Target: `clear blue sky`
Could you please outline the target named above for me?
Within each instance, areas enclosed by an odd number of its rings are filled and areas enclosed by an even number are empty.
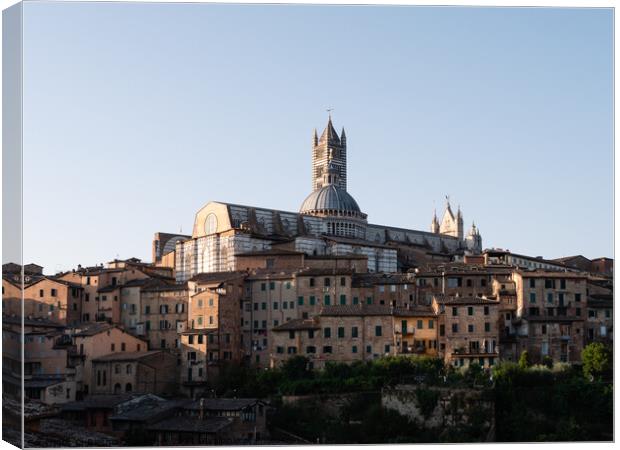
[[[208,201],[215,200],[296,211],[310,190],[311,137],[314,126],[322,132],[330,106],[337,130],[344,126],[348,136],[349,190],[373,223],[428,230],[435,206],[442,213],[445,194],[462,207],[467,228],[474,219],[482,234],[484,247],[504,247],[516,252],[552,258],[579,253],[588,257],[613,256],[612,9],[551,9],[222,5],[193,4],[29,3],[24,8],[24,260],[44,265],[47,272],[134,256],[149,260],[153,232],[191,232],[195,212]]]

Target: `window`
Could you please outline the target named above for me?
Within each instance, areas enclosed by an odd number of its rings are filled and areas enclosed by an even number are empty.
[[[299,296],[298,299],[298,305],[301,306],[304,304],[304,298],[303,296]]]
[[[323,353],[327,353],[331,354],[332,352],[332,347],[330,346],[324,346],[323,349]]]
[[[39,290],[39,295],[40,297],[44,297],[44,290],[42,289]]]
[[[203,301],[202,299],[198,299],[198,307],[202,308],[203,306]]]
[[[314,287],[315,285],[315,280],[314,278],[310,278],[309,281],[309,285],[310,287]]]
[[[316,347],[312,346],[308,346],[306,349],[306,353],[311,354],[317,353],[316,352]]]
[[[266,291],[266,283],[261,283],[261,291]]]
[[[352,353],[355,353],[353,354],[357,353],[357,346],[352,346]]]
[[[452,324],[452,331],[453,333],[457,333],[458,331],[458,324],[454,323],[456,324]]]
[[[547,334],[547,326],[546,324],[542,324],[541,327],[541,333],[544,334],[542,335]]]
[[[274,290],[275,288],[275,282],[271,281],[269,283],[269,288],[270,290]]]
[[[560,289],[565,290],[566,288],[566,281],[565,279],[561,279],[560,282]]]
[[[309,300],[310,304],[310,305],[314,305],[316,304],[316,300],[315,296],[310,296]]]
[[[417,320],[417,329],[423,329],[423,320]]]
[[[469,316],[473,316],[474,308],[470,306],[468,308],[468,314]]]
[[[57,290],[55,289],[51,289],[51,296],[56,297],[57,295]]]
[[[377,325],[376,327],[375,325],[375,336],[380,337],[378,336],[382,336],[382,327],[381,325]]]
[[[115,374],[119,374],[121,373],[121,369],[120,364],[116,364],[114,370]]]
[[[555,280],[553,279],[545,279],[545,288],[548,289],[555,289]]]
[[[468,287],[472,287],[472,281],[471,279],[467,279],[466,282],[466,286]]]
[[[369,305],[373,304],[372,303],[372,297],[367,297],[366,302]]]
[[[384,347],[384,353],[389,353],[390,351],[390,345],[388,344],[387,343]]]
[[[290,354],[296,354],[297,352],[297,348],[293,346],[289,346],[287,349],[287,353]]]
[[[535,288],[536,286],[536,279],[532,278],[530,278],[529,281],[529,287],[531,288]]]
[[[341,277],[340,280],[340,286],[346,286],[346,279],[345,277]]]
[[[331,301],[330,299],[330,295],[325,295],[324,298],[324,305],[330,305]]]
[[[485,332],[490,332],[490,324],[489,322],[485,322],[484,328],[485,330]]]
[[[530,293],[530,303],[536,303],[536,293],[532,293],[534,292]],[[533,279],[530,280],[533,281]]]
[[[324,338],[330,338],[331,336],[331,328],[327,327],[328,328],[324,328]]]
[[[330,278],[325,278],[324,281],[324,285],[325,287],[329,287],[330,285],[330,280],[331,282]]]
[[[146,305],[145,308],[145,314],[150,314],[150,305]]]
[[[610,318],[611,316],[611,311],[609,310],[605,310],[605,316],[606,318]]]
[[[311,329],[309,330],[308,331],[308,337],[309,339],[313,339],[314,337],[314,331],[316,330]]]
[[[198,344],[203,344],[204,340],[204,335],[199,335],[197,336],[198,342]]]
[[[486,306],[484,308],[484,315],[489,315],[489,308],[490,307]]]
[[[433,319],[429,319],[428,322],[428,328],[430,329],[434,329],[434,321]]]
[[[576,316],[579,316],[580,318],[581,314],[581,308],[577,307],[576,310]]]
[[[549,303],[553,303],[553,293],[548,293],[547,296],[547,302]]]
[[[345,336],[345,328],[343,327],[338,327],[338,338],[344,338]]]
[[[121,351],[126,351],[126,345],[123,341],[123,343],[121,343]]]
[[[371,345],[367,345],[366,348],[366,352],[369,354],[373,353],[372,352],[372,347]]]
[[[258,303],[254,303],[253,307],[254,311],[258,311],[258,305],[259,307]]]
[[[284,309],[288,309],[288,303],[285,301],[283,301],[282,304],[282,308]]]
[[[456,307],[452,307],[452,316],[458,316],[458,308]]]
[[[131,364],[127,364],[126,369],[126,374],[132,374],[132,366]]]
[[[474,331],[474,326],[473,324],[469,324],[468,327],[468,331],[469,333],[473,333]]]
[[[278,309],[278,302],[273,302],[273,309],[276,310]]]
[[[439,331],[439,335],[441,336],[445,336],[445,325],[441,324],[440,323]]]
[[[290,289],[291,289],[291,282],[289,281],[287,281],[285,285],[285,286],[287,290]]]
[[[359,300],[358,297],[353,297],[353,305],[357,305],[359,304]]]
[[[282,354],[284,353],[284,347],[282,346],[277,346],[276,351],[277,353]]]
[[[351,330],[351,337],[353,338],[357,338],[358,336],[358,327],[354,326]]]
[[[294,339],[295,337],[295,331],[291,330],[289,332],[289,339]]]
[[[581,300],[581,295],[580,293],[576,293],[575,296],[575,300],[576,302],[580,302]]]
[[[115,350],[115,344],[113,343],[111,343],[111,352],[114,352]]]
[[[340,305],[346,305],[346,296],[345,294],[341,294],[340,297]]]
[[[262,302],[261,304],[261,308],[262,310],[266,310],[267,306],[267,303],[266,302]]]

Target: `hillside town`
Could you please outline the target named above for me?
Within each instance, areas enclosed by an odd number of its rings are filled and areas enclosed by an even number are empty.
[[[139,435],[146,445],[201,445],[306,442],[284,430],[274,434],[267,418],[276,405],[266,398],[218,392],[215,381],[235,366],[270,372],[302,357],[308,371],[326,371],[333,363],[360,364],[392,357],[427,357],[439,361],[451,371],[466,371],[475,366],[487,374],[501,362],[517,362],[526,354],[530,364],[581,364],[583,349],[591,343],[613,344],[613,259],[603,257],[592,260],[580,255],[554,259],[518,254],[502,248],[483,248],[481,231],[473,224],[465,231],[463,212],[447,199],[441,220],[433,213],[429,232],[371,224],[347,189],[347,144],[345,131],[336,132],[330,117],[323,133],[312,135],[312,190],[297,213],[211,201],[196,213],[192,234],[154,233],[151,263],[134,257],[49,275],[37,264],[3,264],[3,391],[5,420],[19,420],[22,391],[25,403],[25,432],[32,446],[115,446]]]

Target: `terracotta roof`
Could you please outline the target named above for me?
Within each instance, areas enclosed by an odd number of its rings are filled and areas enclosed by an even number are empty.
[[[312,319],[294,319],[273,328],[272,331],[288,331],[301,330],[320,329],[320,327],[316,321]]]
[[[435,299],[438,304],[451,305],[460,305],[483,304],[495,305],[499,304],[499,301],[486,298],[478,297],[458,297],[436,296]]]
[[[113,328],[116,328],[116,326],[105,323],[93,323],[88,325],[76,333],[75,336],[79,337],[92,336],[100,333],[105,332]]]
[[[202,273],[194,275],[189,281],[200,283],[211,283],[224,282],[247,276],[247,272],[243,271],[227,271],[225,272],[216,272]]]
[[[96,291],[100,293],[105,293],[112,292],[116,290],[121,288],[123,286],[116,284],[118,285],[110,285],[102,287],[101,287]]]
[[[392,315],[393,310],[391,306],[385,305],[371,305],[361,304],[359,305],[343,305],[323,306],[320,312],[320,316],[375,316]]]
[[[333,269],[335,268],[324,269],[314,268],[312,269],[304,269],[297,272],[297,277],[312,276],[324,276],[347,275],[351,275],[355,272],[354,269],[345,268],[341,268]]]
[[[117,352],[106,355],[96,358],[91,361],[95,362],[104,362],[127,361],[140,360],[146,357],[148,357],[162,353],[162,350],[152,350],[154,351],[134,352]]]
[[[438,316],[430,306],[416,306],[412,308],[394,308],[393,313],[395,316],[406,317],[433,317]]]
[[[352,287],[372,287],[376,285],[403,284],[411,284],[415,283],[415,279],[412,275],[404,273],[405,274],[375,273],[366,273],[362,274],[353,274],[352,281]]]

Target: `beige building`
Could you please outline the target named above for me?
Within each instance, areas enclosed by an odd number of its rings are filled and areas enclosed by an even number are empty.
[[[74,351],[72,357],[73,363],[76,367],[76,378],[78,391],[83,395],[87,395],[93,392],[93,387],[92,383],[93,377],[92,360],[112,353],[123,352],[143,352],[148,350],[148,343],[130,334],[116,326],[103,323],[91,324],[77,331],[73,336]]]
[[[411,353],[430,356],[437,356],[438,352],[438,331],[439,327],[438,316],[432,308],[427,306],[417,306],[409,308],[395,308],[393,312],[394,316],[395,332],[397,336],[397,341],[400,340],[400,349],[402,353]]]
[[[92,386],[91,393],[96,394],[145,393],[173,396],[177,391],[178,384],[177,365],[176,357],[165,351],[147,351],[125,352],[121,351],[98,357],[92,359],[92,370],[90,384]]]

